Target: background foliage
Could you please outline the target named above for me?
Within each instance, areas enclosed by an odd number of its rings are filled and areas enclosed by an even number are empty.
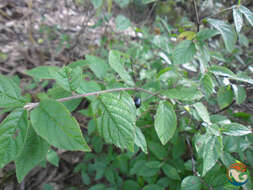
[[[0,75],[0,103],[1,113],[6,115],[0,125],[0,163],[1,169],[11,161],[15,162],[17,179],[20,184],[26,175],[37,165],[45,165],[46,161],[58,167],[58,150],[81,151],[85,152],[82,161],[75,166],[74,172],[80,172],[84,187],[89,190],[110,189],[132,189],[155,190],[170,189],[193,190],[253,189],[253,178],[249,177],[248,183],[241,187],[234,186],[227,181],[226,169],[238,160],[247,165],[249,172],[253,166],[253,140],[252,131],[253,119],[252,84],[252,64],[253,60],[252,39],[253,13],[250,9],[251,4],[243,1],[233,2],[223,4],[215,1],[155,1],[151,0],[139,1],[120,0],[110,1],[95,0],[89,1],[78,0],[73,3],[81,7],[89,4],[93,6],[97,22],[90,27],[97,28],[108,26],[113,19],[115,27],[100,39],[99,45],[94,48],[83,58],[73,60],[61,66],[53,65],[36,67],[24,72],[34,80],[29,83],[34,86],[50,84],[48,89],[35,94],[25,93],[25,89],[20,88],[20,82],[17,78]],[[55,28],[41,24],[40,31],[48,34],[43,38],[38,38],[38,42],[58,40],[59,51],[64,50],[70,51],[76,45],[70,35],[62,34],[54,36]],[[89,121],[84,125],[73,116],[77,112]],[[54,189],[49,183],[43,185],[43,189]],[[120,33],[131,29],[133,35],[127,35]],[[128,10],[119,14],[115,9]],[[69,187],[69,189],[79,189],[79,187]],[[83,97],[87,104],[83,105]],[[211,6],[216,12],[210,11]]]

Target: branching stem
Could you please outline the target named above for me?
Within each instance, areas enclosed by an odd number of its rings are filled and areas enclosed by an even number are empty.
[[[197,176],[198,176],[196,169],[196,165],[193,154],[193,149],[188,136],[186,136],[186,140],[188,147],[190,151],[191,158],[192,164],[192,170],[194,175]]]
[[[164,96],[162,96],[158,94],[147,90],[142,88],[136,88],[131,87],[127,88],[118,88],[105,90],[93,92],[88,93],[84,94],[80,94],[68,97],[57,99],[57,101],[62,102],[71,100],[76,99],[83,98],[89,96],[102,94],[107,93],[123,91],[128,91],[132,90],[137,91],[141,91],[147,93],[151,95],[156,96],[162,100],[168,100],[168,98]],[[23,108],[27,110],[31,110],[39,105],[39,102],[34,102],[36,103],[30,103],[26,104]]]
[[[196,14],[197,28],[197,32],[199,32],[200,25],[199,14],[198,13],[196,0],[193,0],[194,8],[195,14]]]

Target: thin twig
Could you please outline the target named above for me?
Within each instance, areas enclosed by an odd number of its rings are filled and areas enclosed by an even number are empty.
[[[6,72],[9,73],[11,71],[7,69],[0,66],[0,71]]]
[[[76,47],[80,40],[80,36],[85,32],[88,26],[88,24],[95,14],[92,13],[87,19],[83,19],[81,26],[82,27],[78,34],[76,36],[74,44],[69,48],[66,49],[71,50],[72,50]]]
[[[144,23],[144,24],[148,22],[150,20],[152,13],[154,10],[156,6],[158,1],[155,1],[155,2],[152,6],[151,10],[149,11],[148,15],[145,20]]]
[[[192,164],[192,170],[194,175],[197,176],[198,176],[198,174],[196,170],[196,163],[194,159],[192,145],[191,144],[188,136],[186,136],[186,140],[188,147],[190,151],[190,153]]]
[[[193,153],[193,149],[188,136],[186,134],[186,140],[188,147],[190,151],[191,158],[192,164],[192,169],[194,176],[199,176],[198,172],[196,170],[196,163],[194,159]],[[209,190],[213,190],[212,186],[210,186],[207,182],[206,184],[205,180],[200,177],[201,182],[205,185],[206,185]]]
[[[158,93],[154,93],[150,91],[140,88],[136,88],[137,91],[142,91],[146,93],[150,94],[154,96],[156,96],[162,100],[167,100],[170,99],[164,96],[159,95]]]
[[[156,96],[162,100],[166,100],[170,99],[164,96],[159,95],[150,91],[146,90],[142,88],[135,88],[131,87],[129,88],[118,88],[105,90],[94,92],[92,92],[84,94],[80,94],[68,97],[57,99],[58,102],[62,102],[75,99],[83,98],[89,96],[102,94],[107,93],[113,92],[126,91],[132,90],[145,92],[146,93]],[[23,108],[29,111],[30,110],[38,106],[39,104],[39,102],[34,102],[36,103],[30,103],[26,104]]]
[[[197,32],[199,32],[200,24],[199,16],[198,13],[196,0],[193,0],[194,8],[194,10],[196,15],[197,27]]]
[[[134,63],[134,59],[133,61],[131,57],[131,68],[133,75],[134,82],[136,85],[136,80],[135,73],[133,65]]]
[[[205,17],[200,19],[200,22],[204,21],[203,20],[207,18],[214,17],[222,13],[232,9],[235,7],[233,6],[226,8],[218,12]]]

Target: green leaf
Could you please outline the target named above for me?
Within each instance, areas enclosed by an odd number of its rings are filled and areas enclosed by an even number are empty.
[[[181,100],[185,101],[189,101],[201,99],[203,96],[203,94],[195,87],[190,87],[178,86],[175,88],[167,90],[164,94],[165,94],[168,98]]]
[[[115,173],[116,175],[116,172],[113,167],[108,167],[105,172],[105,177],[107,181],[111,184],[115,184],[115,180],[116,180],[114,176]]]
[[[236,80],[243,82],[247,82],[248,83],[253,84],[253,79],[252,79],[248,77],[236,75],[230,70],[227,68],[222,66],[218,66],[217,65],[213,66],[208,70],[212,73],[219,76],[225,76],[230,78]]]
[[[244,189],[247,190],[252,190],[253,188],[253,181],[251,176],[251,180],[247,180],[249,181],[244,185],[243,186]]]
[[[198,103],[193,104],[194,107],[197,111],[199,115],[202,119],[203,121],[209,124],[211,124],[211,123],[208,111],[204,105],[200,102],[196,102]]]
[[[176,115],[174,111],[173,106],[167,102],[160,101],[159,104],[155,117],[155,119],[154,123],[156,132],[162,144],[165,145],[173,136],[175,132],[177,124],[177,120]]]
[[[117,156],[115,160],[115,164],[119,170],[122,174],[127,174],[128,172],[128,167],[129,163],[128,165],[129,157],[125,154],[121,154]]]
[[[47,93],[50,98],[57,99],[68,97],[72,96],[72,93],[63,89],[63,88],[57,86],[55,87],[54,87],[50,89],[49,89]],[[74,111],[78,106],[81,102],[82,100],[80,97],[79,99],[75,99],[62,102],[62,104],[63,104],[67,107],[70,112]]]
[[[232,91],[230,86],[223,86],[221,87],[220,87],[218,91],[217,98],[220,109],[222,109],[228,106],[232,103],[233,99],[234,96],[233,91]]]
[[[41,101],[38,107],[33,110],[30,115],[31,119],[32,125],[36,132],[42,137],[50,144],[54,146],[63,149],[70,150],[91,151],[84,139],[78,123],[71,115],[64,105],[54,100],[47,99]]]
[[[130,23],[129,19],[124,16],[120,14],[120,15],[117,16],[115,20],[116,26],[116,27],[119,31],[123,31],[127,29],[127,28],[131,26],[131,21]]]
[[[210,53],[211,53],[208,47],[204,44],[202,45],[198,45],[196,46],[197,50],[198,51],[196,56],[199,61],[199,67],[200,71],[202,74],[206,73],[208,66],[208,62],[210,61],[211,57]]]
[[[232,71],[227,68],[223,66],[220,66],[217,65],[210,67],[209,71],[216,75],[229,77],[233,78],[237,76],[232,72]]]
[[[195,46],[193,42],[188,40],[183,40],[185,41],[180,42],[175,48],[172,55],[174,62],[174,64],[182,64],[186,63],[191,62],[196,52],[196,50]]]
[[[251,166],[252,168],[253,164],[253,150],[248,149],[246,153],[247,158],[248,162]]]
[[[63,67],[62,69],[56,72],[55,71],[51,71],[51,74],[56,81],[60,86],[66,90],[71,92],[73,91],[80,86],[80,83],[82,79],[82,69],[79,67],[77,67],[73,69],[69,67]]]
[[[232,136],[241,136],[245,135],[250,134],[252,133],[250,128],[247,127],[238,123],[229,123],[231,124],[226,124],[222,125],[223,131],[222,130],[223,134],[224,134]]]
[[[103,4],[103,0],[91,0],[92,3],[95,9],[96,9],[100,8]]]
[[[54,150],[50,149],[47,154],[47,156],[46,156],[48,161],[55,166],[58,167],[59,160],[58,155]]]
[[[203,157],[203,151],[205,144],[205,143],[208,138],[208,134],[206,133],[204,134],[196,133],[194,137],[194,144],[196,151],[200,157]]]
[[[217,124],[214,124],[206,126],[207,132],[210,134],[212,134],[216,136],[221,136],[220,129],[218,125]]]
[[[161,49],[162,51],[163,49],[163,54],[159,53],[160,57],[161,57],[166,61],[168,62],[166,63],[170,63],[170,59],[168,57],[168,53],[166,53],[172,51],[170,43],[171,43],[167,37],[165,36],[159,35],[155,35],[153,39],[152,38],[152,42],[156,47]]]
[[[133,190],[131,189],[136,190],[140,190],[141,189],[139,185],[136,181],[132,180],[126,180],[125,182],[124,180],[123,189],[124,190]]]
[[[181,190],[201,190],[202,182],[201,184],[201,179],[199,177],[195,176],[188,176],[184,178],[181,184]]]
[[[104,160],[100,160],[96,158],[95,161],[95,162],[92,167],[93,167],[96,172],[95,179],[95,180],[99,180],[103,178],[104,176],[107,164]]]
[[[128,7],[127,6],[130,2],[130,0],[115,0],[116,4],[117,4],[122,8]]]
[[[145,162],[147,161],[143,160],[139,160],[137,161],[136,161],[130,170],[129,174],[131,175],[136,174],[144,167],[145,167]]]
[[[91,181],[89,176],[85,170],[81,170],[81,174],[83,183],[87,185],[90,185]]]
[[[157,159],[162,160],[168,156],[168,154],[167,156],[168,152],[165,148],[161,143],[154,142],[152,141],[148,141],[148,149],[155,155]]]
[[[24,113],[24,110],[20,109],[18,109],[13,111],[1,122],[0,127],[0,168],[4,167],[3,166],[11,161],[15,158],[18,151],[18,150],[15,144],[15,139],[13,138],[16,133],[16,131],[19,127],[19,123],[23,115],[21,114],[27,114],[26,112]]]
[[[203,42],[203,41],[213,37],[217,35],[218,34],[220,33],[216,30],[204,28],[205,29],[202,29],[198,32],[196,37],[198,41]]]
[[[78,67],[83,67],[87,65],[88,65],[87,60],[80,59],[82,60],[79,60],[72,62],[67,66],[71,68],[73,68],[71,69]]]
[[[139,147],[140,147],[143,152],[147,154],[148,153],[147,150],[147,144],[145,138],[145,137],[142,132],[140,128],[136,127],[136,131],[135,144]]]
[[[89,190],[104,190],[106,186],[103,184],[97,184],[93,186],[88,189]]]
[[[107,94],[101,95],[100,101],[103,111],[102,115],[97,121],[98,132],[103,136],[106,142],[112,143],[121,148],[127,148],[132,151],[134,150],[134,147],[136,128],[135,124],[136,120],[136,116],[133,112],[134,103],[131,97],[125,93],[120,94],[122,95],[111,94]]]
[[[149,161],[145,163],[146,166],[150,168],[160,168],[162,164],[160,161]]]
[[[96,76],[100,79],[106,78],[105,77],[109,68],[108,65],[105,60],[102,59],[95,56],[87,55],[86,54],[86,59],[88,63],[90,68]]]
[[[212,79],[209,74],[205,74],[203,78],[201,80],[201,88],[203,89],[204,93],[205,94],[208,99],[214,91],[214,87],[215,87],[213,82]]]
[[[234,7],[233,10],[233,16],[234,22],[236,29],[237,33],[238,33],[240,32],[243,25],[243,21],[242,14],[238,8],[239,7]]]
[[[235,85],[233,83],[232,87],[235,95],[236,103],[239,104],[243,103],[245,100],[247,96],[246,93],[245,89],[241,86]]]
[[[237,40],[237,36],[235,31],[233,27],[232,26],[228,24],[223,21],[209,18],[206,20],[215,28],[219,31],[224,41],[226,49],[231,53],[233,50],[235,46]]]
[[[205,175],[216,163],[219,157],[219,152],[220,154],[221,150],[219,150],[219,146],[216,144],[218,144],[216,136],[209,136],[207,140],[206,138],[205,144],[203,148],[203,167],[202,176],[206,176]]]
[[[162,168],[164,173],[166,174],[168,178],[175,180],[181,180],[181,179],[176,169],[170,165],[168,164],[164,164]]]
[[[145,188],[144,186],[142,190],[163,190],[165,189],[161,186],[156,184],[148,184],[150,185],[146,185]]]
[[[95,135],[91,140],[91,144],[93,149],[96,153],[100,153],[102,150],[104,142],[103,141],[101,138],[101,137]]]
[[[124,67],[124,63],[121,58],[121,55],[122,53],[116,50],[111,50],[109,53],[109,63],[112,69],[120,75],[120,76],[124,81],[125,82],[130,85],[133,86],[134,84],[132,80],[132,79],[128,73],[125,69]]]
[[[252,27],[253,25],[253,14],[249,9],[242,5],[239,7],[240,12],[243,14],[244,14],[244,15],[248,21],[251,25]]]
[[[236,159],[232,157],[232,156],[229,152],[223,151],[221,155],[221,160],[227,168],[231,166],[230,165],[234,164],[236,161]]]
[[[221,124],[225,124],[230,123],[230,121],[226,116],[220,115],[212,115],[211,118],[212,123]]]
[[[28,128],[26,136],[24,145],[22,150],[15,160],[16,169],[16,173],[19,184],[20,183],[29,171],[37,165],[42,161],[45,160],[49,145],[46,141],[36,134],[34,130],[31,126],[28,125]]]
[[[156,0],[142,0],[142,4],[144,5],[158,1]]]
[[[237,76],[231,79],[238,80],[239,81],[248,83],[253,85],[253,79],[247,76],[243,75],[237,74]]]
[[[101,88],[99,84],[98,84],[94,81],[86,81],[82,80],[80,84],[80,87],[75,91],[79,94],[85,94],[91,92],[95,92],[101,90]],[[87,96],[86,98],[91,101],[95,99],[97,97],[93,96]]]
[[[57,72],[60,68],[55,66],[39,66],[37,67],[36,67],[30,70],[26,71],[27,74],[31,76],[36,80],[48,79],[52,79],[54,77],[50,74],[53,72]]]
[[[48,184],[43,184],[43,190],[54,190],[54,187],[52,185]]]
[[[248,48],[249,46],[249,41],[247,37],[243,34],[240,33],[238,36],[239,36],[239,44],[242,46],[244,46]]]
[[[171,182],[171,180],[167,177],[160,177],[157,182],[157,185],[159,185],[165,188],[168,187]]]
[[[180,158],[181,156],[185,154],[186,149],[185,140],[182,136],[181,138],[175,138],[177,139],[173,142],[172,155],[174,159]]]
[[[226,60],[224,56],[221,52],[214,51],[210,51],[210,53],[211,57],[219,61],[227,63],[225,62],[227,62],[227,58]]]
[[[25,101],[25,100],[21,95],[21,91],[17,84],[12,80],[0,74],[0,108],[12,107],[16,107],[18,106],[20,107],[24,105]]]

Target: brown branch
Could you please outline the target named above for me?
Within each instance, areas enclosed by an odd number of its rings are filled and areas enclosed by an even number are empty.
[[[89,96],[102,94],[106,93],[115,92],[123,91],[127,91],[131,90],[140,91],[150,94],[154,96],[156,96],[162,100],[168,100],[169,98],[160,95],[144,89],[142,88],[135,88],[131,87],[129,88],[118,88],[105,90],[94,92],[92,92],[84,94],[80,94],[68,97],[57,99],[58,102],[62,102],[75,99],[83,98]],[[26,104],[23,108],[29,111],[38,106],[40,102],[36,102],[34,103],[30,103]]]
[[[196,170],[196,163],[194,159],[192,145],[191,144],[188,136],[186,136],[186,140],[189,150],[190,150],[190,154],[192,163],[192,169],[194,176],[198,176],[198,174]]]
[[[197,32],[199,32],[200,24],[199,16],[198,13],[196,0],[193,0],[194,8],[194,10],[196,15],[197,27]]]

